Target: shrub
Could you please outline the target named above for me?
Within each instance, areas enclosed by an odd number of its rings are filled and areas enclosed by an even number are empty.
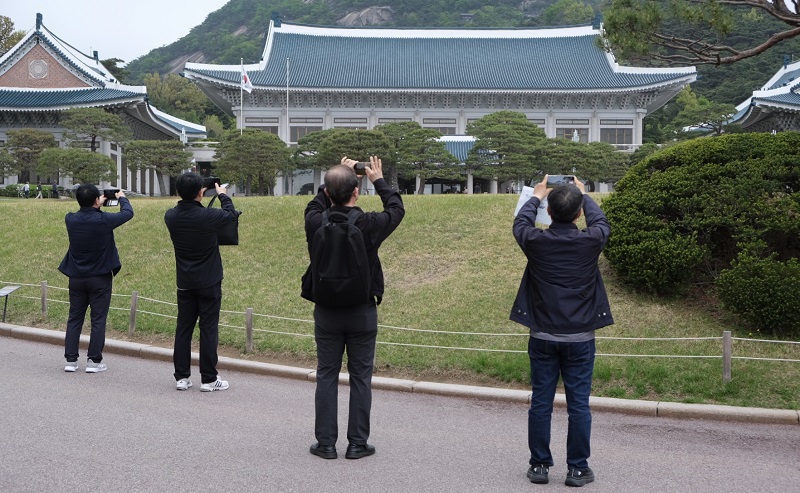
[[[765,258],[756,258],[745,253],[734,263],[732,268],[721,273],[716,282],[720,298],[726,308],[741,317],[750,327],[771,332],[776,335],[780,335],[796,337],[800,336],[800,261],[793,259],[783,262],[777,260],[775,255]]]
[[[616,192],[602,202],[612,227],[612,234],[605,253],[611,265],[624,281],[637,288],[657,294],[679,293],[694,285],[711,282],[745,250],[763,259],[774,254],[777,261],[785,261],[800,255],[800,195],[796,194],[800,187],[800,132],[785,132],[777,134],[740,134],[691,140],[652,154],[631,168],[617,185]]]

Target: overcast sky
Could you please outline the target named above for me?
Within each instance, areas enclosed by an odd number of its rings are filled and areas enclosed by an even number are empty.
[[[118,58],[127,62],[149,53],[152,49],[170,44],[188,34],[192,28],[202,23],[210,13],[220,9],[228,0],[58,0],[2,0],[0,14],[9,17],[13,22],[16,30],[32,31],[35,27],[37,13],[43,14],[43,24],[61,39],[88,55],[97,50],[101,59]]]

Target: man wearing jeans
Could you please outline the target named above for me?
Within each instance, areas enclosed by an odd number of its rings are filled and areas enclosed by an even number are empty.
[[[559,375],[563,381],[568,413],[567,458],[568,471],[565,484],[569,486],[582,486],[596,479],[588,464],[590,453],[591,415],[589,406],[595,351],[595,330],[614,323],[598,264],[598,259],[609,237],[611,227],[601,209],[585,192],[585,185],[576,178],[574,184],[560,185],[548,190],[546,177],[535,186],[533,197],[520,209],[513,226],[514,236],[527,258],[527,264],[510,318],[530,329],[528,349],[531,366],[532,399],[528,420],[528,439],[531,456],[527,475],[532,483],[547,484],[549,468],[554,465],[550,447],[550,436],[553,402]],[[546,196],[552,223],[546,231],[535,226],[537,208]],[[581,231],[576,224],[583,211],[588,226]]]
[[[94,373],[105,371],[107,367],[103,360],[102,352],[104,347],[107,316],[111,302],[113,276],[121,270],[121,264],[115,241],[113,230],[130,220],[134,214],[130,203],[121,190],[116,192],[121,211],[114,213],[107,213],[100,210],[105,201],[104,195],[92,183],[78,186],[75,195],[81,210],[66,214],[65,220],[69,241],[69,248],[59,267],[59,271],[69,277],[69,314],[65,338],[66,373],[78,371],[79,343],[87,309],[91,306],[91,331],[85,372]]]

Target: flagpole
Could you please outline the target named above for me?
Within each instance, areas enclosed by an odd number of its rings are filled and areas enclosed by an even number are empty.
[[[286,59],[286,118],[287,144],[291,143],[290,129],[289,110],[289,56]]]
[[[242,135],[243,131],[244,116],[243,112],[244,108],[243,94],[244,82],[243,58],[240,58],[240,66],[241,70],[240,79],[240,120],[239,127],[240,131],[240,135]]]

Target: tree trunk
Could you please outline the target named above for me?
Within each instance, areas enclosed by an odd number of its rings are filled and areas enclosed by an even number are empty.
[[[426,182],[426,178],[422,177],[420,179],[420,183],[419,188],[416,193],[418,194],[416,195],[423,195],[424,193],[425,186]]]

